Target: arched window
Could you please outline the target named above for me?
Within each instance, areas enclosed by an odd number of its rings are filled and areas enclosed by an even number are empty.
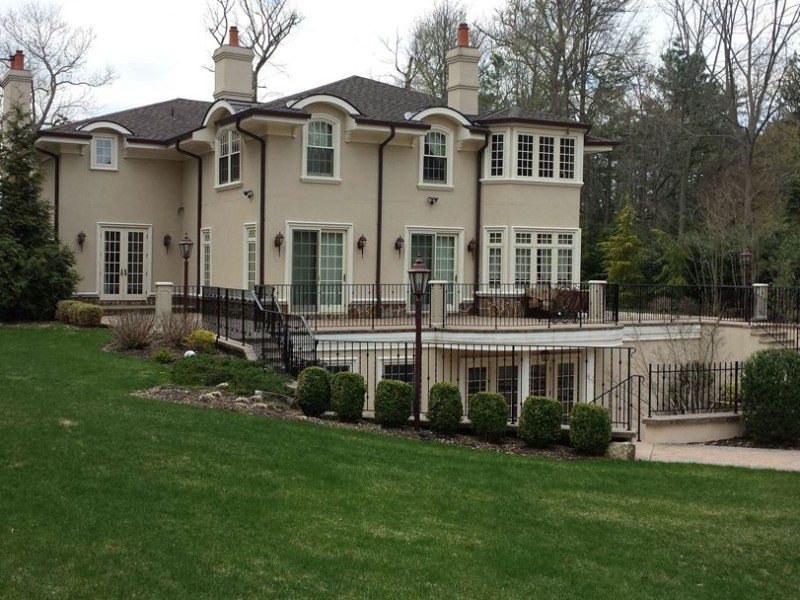
[[[430,131],[424,136],[422,163],[422,184],[445,185],[450,185],[450,165],[449,136],[445,133],[441,131]]]
[[[217,146],[216,150],[217,162],[217,185],[224,185],[239,182],[241,177],[241,166],[240,136],[238,132],[230,130],[221,132],[217,138]]]
[[[322,120],[313,120],[307,125],[306,144],[306,175],[312,177],[335,177],[336,170],[335,141],[335,129],[332,123]]]

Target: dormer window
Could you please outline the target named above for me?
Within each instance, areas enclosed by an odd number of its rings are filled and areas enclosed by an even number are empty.
[[[91,147],[91,168],[101,170],[117,170],[117,146],[116,137],[112,136],[96,136],[92,138]]]
[[[451,186],[451,152],[450,135],[444,131],[434,130],[429,132],[424,136],[422,152],[421,184],[436,186]]]
[[[304,180],[330,182],[338,182],[340,174],[339,143],[339,122],[327,116],[314,116],[304,128],[304,147],[302,176]]]
[[[221,132],[217,138],[217,146],[216,151],[217,161],[217,186],[223,186],[240,182],[241,176],[241,144],[239,132],[230,130]]]

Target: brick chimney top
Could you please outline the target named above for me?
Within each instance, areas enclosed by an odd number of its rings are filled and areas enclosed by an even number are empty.
[[[10,68],[13,70],[24,70],[24,54],[22,50],[17,50],[15,54],[11,55],[10,60]]]
[[[239,47],[239,34],[237,26],[231,26],[229,30],[229,45]]]
[[[465,47],[469,46],[469,29],[467,23],[461,23],[458,28],[457,39],[457,47]]]

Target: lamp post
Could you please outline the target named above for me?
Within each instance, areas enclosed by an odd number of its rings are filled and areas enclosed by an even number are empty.
[[[415,429],[419,430],[420,426],[421,387],[422,373],[422,332],[422,300],[427,290],[430,274],[430,270],[418,255],[408,273],[412,292],[415,298],[415,339],[414,378],[414,401],[413,408]]]
[[[192,253],[193,243],[188,237],[189,236],[185,234],[183,238],[179,243],[180,252],[184,262],[184,280],[183,303],[183,311],[185,315],[188,308],[188,284],[189,262]]]
[[[741,251],[740,256],[741,262],[742,274],[743,286],[747,287],[749,284],[749,273],[752,256],[751,252],[747,247]]]

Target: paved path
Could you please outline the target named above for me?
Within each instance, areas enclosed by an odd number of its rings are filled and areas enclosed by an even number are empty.
[[[646,461],[688,463],[734,466],[750,468],[792,471],[800,471],[800,451],[792,450],[763,449],[691,444],[655,444],[639,442],[636,445],[636,459]]]

